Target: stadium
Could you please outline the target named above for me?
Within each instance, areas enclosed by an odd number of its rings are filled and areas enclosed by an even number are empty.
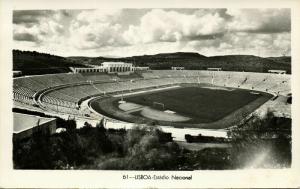
[[[13,94],[14,108],[26,110],[34,113],[41,113],[66,119],[74,119],[79,122],[88,122],[93,124],[104,118],[108,128],[124,128],[129,129],[137,123],[151,127],[159,127],[164,131],[171,133],[175,140],[184,140],[185,134],[216,136],[227,137],[227,131],[231,128],[237,127],[248,119],[254,114],[263,114],[271,109],[277,117],[291,118],[291,104],[287,102],[291,95],[291,76],[287,74],[282,74],[282,70],[271,70],[267,73],[232,71],[222,71],[222,68],[209,68],[205,70],[187,70],[183,69],[155,70],[140,67],[134,68],[131,64],[121,63],[121,68],[111,68],[113,63],[106,63],[106,69],[92,68],[71,68],[72,72],[51,74],[14,77],[13,82]]]
[[[116,10],[90,9],[40,10],[13,10],[13,42],[12,57],[11,98],[13,119],[12,156],[14,169],[107,170],[229,170],[255,168],[289,168],[292,164],[292,94],[292,61],[296,61],[291,56],[291,14],[289,9],[205,9],[204,8],[146,8],[140,9],[122,8]]]

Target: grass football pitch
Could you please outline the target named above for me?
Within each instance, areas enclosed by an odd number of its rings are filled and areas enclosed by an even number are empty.
[[[134,96],[130,96],[125,98],[126,101],[161,109],[161,106],[153,106],[153,102],[163,103],[165,107],[165,110],[170,110],[182,115],[192,118],[190,122],[196,123],[208,123],[216,121],[221,119],[227,115],[255,100],[265,94],[254,94],[247,90],[239,89],[227,90],[217,89],[213,89],[198,87],[182,87],[180,88],[147,94],[147,93]]]

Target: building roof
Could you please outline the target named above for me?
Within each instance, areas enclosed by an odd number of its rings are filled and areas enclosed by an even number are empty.
[[[90,67],[86,68],[80,67],[74,67],[74,69],[79,70],[90,70],[97,69],[101,69],[104,67],[100,66],[96,66],[94,67]]]
[[[13,113],[13,133],[19,133],[21,132],[32,128],[38,126],[38,120],[40,125],[54,120],[57,118],[48,118],[31,115],[18,113]]]
[[[286,72],[286,70],[268,70],[268,72]]]
[[[132,65],[132,63],[118,62],[103,62],[102,65],[107,65],[107,66],[116,64],[121,65]]]

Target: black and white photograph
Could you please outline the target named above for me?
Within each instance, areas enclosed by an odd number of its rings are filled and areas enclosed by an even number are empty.
[[[14,46],[13,55],[14,135],[13,156],[15,169],[91,169],[124,170],[175,170],[273,168],[288,168],[291,163],[291,112],[292,96],[290,83],[291,75],[290,9],[225,9],[127,9],[105,10],[101,9],[89,10],[17,10],[13,12],[13,32]]]
[[[55,8],[50,7],[22,9],[14,7],[11,11],[11,79],[11,98],[8,103],[12,103],[11,112],[12,116],[11,155],[12,169],[16,171],[52,170],[61,171],[137,171],[143,174],[123,174],[122,180],[183,180],[187,182],[194,179],[192,173],[196,171],[215,171],[219,172],[256,170],[287,170],[292,169],[294,137],[292,122],[295,116],[293,109],[292,75],[297,74],[292,67],[292,20],[292,9],[284,6],[279,8],[226,7],[226,6],[216,8],[198,7],[131,7]],[[146,171],[173,171],[174,174],[151,174]]]

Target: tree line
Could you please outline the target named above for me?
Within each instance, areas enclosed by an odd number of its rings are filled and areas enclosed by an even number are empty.
[[[94,127],[86,122],[82,128],[76,128],[76,122],[73,120],[60,120],[59,126],[66,128],[66,131],[49,136],[44,136],[36,134],[29,138],[21,141],[14,141],[13,148],[13,160],[15,169],[87,169],[110,170],[199,170],[207,169],[212,170],[235,169],[240,169],[252,167],[259,168],[283,168],[290,167],[291,163],[291,120],[284,118],[276,118],[272,112],[263,117],[255,116],[243,125],[237,128],[231,129],[228,135],[230,147],[224,148],[211,147],[200,150],[190,150],[181,146],[171,138],[169,134],[165,133],[157,127],[147,127],[137,126],[130,130],[120,129],[109,129],[105,128],[102,120]]]

